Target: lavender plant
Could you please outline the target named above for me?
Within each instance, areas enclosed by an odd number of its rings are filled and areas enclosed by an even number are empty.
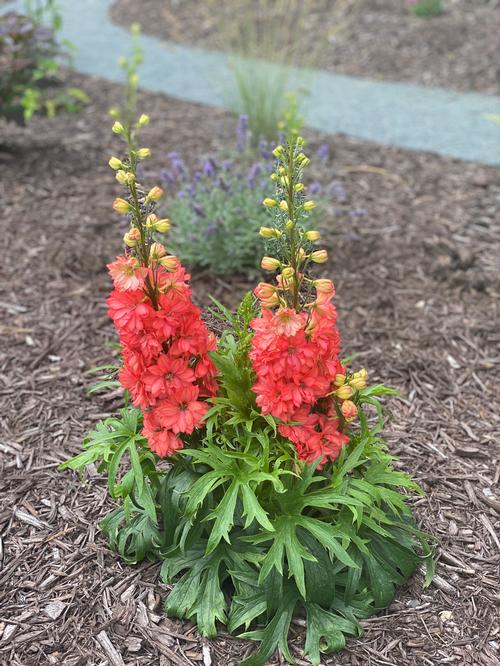
[[[168,196],[162,214],[176,220],[169,235],[169,244],[177,256],[190,268],[207,268],[212,274],[225,275],[243,273],[250,274],[258,269],[263,243],[258,234],[259,229],[267,224],[268,213],[260,204],[267,195],[268,184],[266,175],[272,169],[273,157],[268,144],[261,140],[257,153],[249,149],[250,133],[247,116],[241,115],[237,125],[235,147],[229,159],[208,158],[194,170],[190,170],[177,152],[169,152],[169,166],[161,171],[161,178]],[[317,198],[321,191],[321,185],[315,181],[308,186]],[[296,118],[285,117],[284,121],[287,131]]]

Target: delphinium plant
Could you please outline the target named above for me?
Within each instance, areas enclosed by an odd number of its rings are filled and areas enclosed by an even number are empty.
[[[150,152],[137,144],[137,133],[149,120],[143,115],[132,126],[117,119],[113,130],[126,140],[127,156],[109,161],[126,193],[114,202],[114,210],[129,217],[130,227],[124,238],[125,251],[108,266],[114,287],[106,303],[119,334],[122,355],[117,380],[125,391],[126,405],[117,415],[103,420],[84,440],[84,451],[61,466],[79,470],[94,462],[107,477],[109,493],[117,505],[100,525],[111,546],[130,564],[149,559],[161,562],[161,579],[171,587],[165,601],[166,614],[195,622],[203,636],[215,637],[219,623],[243,637],[261,642],[257,652],[243,661],[244,666],[263,666],[276,648],[292,663],[288,637],[293,618],[300,617],[305,627],[304,653],[315,666],[320,663],[320,653],[342,649],[346,635],[360,635],[360,620],[386,607],[423,559],[427,565],[427,584],[432,574],[432,560],[425,535],[417,528],[406,496],[422,492],[406,473],[396,470],[383,438],[384,419],[380,397],[396,393],[380,384],[369,385],[366,369],[353,370],[341,359],[332,281],[316,273],[328,256],[318,245],[319,233],[307,224],[315,203],[305,196],[303,172],[309,163],[300,137],[292,137],[274,150],[275,163],[271,176],[276,192],[263,200],[269,220],[260,233],[269,243],[261,266],[275,276],[245,296],[235,314],[219,305],[216,312],[226,328],[218,340],[211,334],[191,299],[189,277],[179,260],[154,238],[157,231],[164,232],[171,223],[155,214],[160,188],[144,189],[138,180],[137,166]]]
[[[22,123],[30,119],[36,112],[43,112],[50,116],[55,115],[58,110],[75,111],[89,99],[81,89],[73,87],[58,87],[59,81],[57,77],[62,61],[68,56],[63,44],[58,41],[57,32],[61,26],[61,17],[52,1],[48,0],[35,6],[28,2],[26,16],[12,11],[0,16],[0,116]]]
[[[180,259],[190,268],[204,268],[217,275],[255,274],[259,266],[259,257],[262,247],[262,240],[258,234],[260,227],[266,224],[267,212],[260,204],[267,194],[268,186],[268,174],[273,165],[272,147],[262,141],[257,151],[249,146],[248,118],[243,115],[238,119],[235,148],[225,159],[215,156],[207,158],[194,169],[190,169],[177,152],[169,153],[169,166],[161,171],[161,178],[166,194],[161,210],[165,216],[176,221],[169,235],[169,244]],[[302,120],[290,102],[281,125],[281,131],[297,127]],[[321,189],[320,183],[310,183],[311,191],[318,195]]]

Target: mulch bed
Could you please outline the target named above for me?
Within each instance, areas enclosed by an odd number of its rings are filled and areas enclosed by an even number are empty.
[[[110,205],[118,190],[106,161],[118,148],[105,112],[124,95],[119,86],[73,76],[72,83],[86,89],[93,102],[79,115],[34,121],[27,130],[0,124],[0,181],[2,253],[0,292],[0,423],[0,532],[0,663],[10,666],[54,665],[197,665],[210,653],[213,664],[233,666],[253,647],[222,632],[216,641],[203,641],[189,622],[170,620],[161,613],[165,587],[157,582],[158,564],[127,566],[107,547],[97,523],[112,507],[102,478],[93,470],[83,485],[72,472],[57,473],[56,465],[79,449],[80,437],[100,419],[120,407],[119,394],[86,396],[86,369],[109,360],[113,352],[103,344],[116,339],[103,302],[110,287],[104,264],[120,252],[121,227]],[[372,377],[400,389],[402,397],[389,402],[393,417],[386,431],[392,450],[429,493],[414,504],[420,525],[439,539],[437,576],[432,586],[423,592],[421,574],[399,593],[388,611],[365,622],[365,637],[349,641],[344,653],[324,659],[325,664],[383,666],[447,664],[489,666],[500,663],[497,653],[500,642],[498,577],[500,560],[499,355],[500,180],[496,169],[309,132],[311,152],[328,137],[334,156],[329,168],[316,165],[316,175],[343,181],[346,201],[331,202],[323,223],[332,261],[328,268],[336,282],[345,354],[358,352],[357,364],[367,366]],[[147,174],[153,182],[170,149],[193,158],[230,144],[235,121],[224,113],[149,94],[142,96],[140,108],[153,116],[144,141],[155,149]],[[193,279],[197,302],[206,306],[209,291],[232,306],[249,284],[244,278],[223,280],[200,275]],[[298,622],[293,643],[298,665],[302,665],[303,628]]]
[[[407,81],[425,85],[500,94],[500,0],[443,0],[444,12],[440,17],[420,18],[410,15],[405,0],[314,0],[301,15],[301,26],[293,33],[308,65],[312,64],[344,74],[379,79]],[[115,0],[110,13],[116,22],[127,27],[134,21],[141,23],[144,32],[174,41],[214,49],[225,49],[226,43],[223,32],[227,19],[220,19],[223,12],[228,13],[233,24],[239,19],[232,2],[185,0]],[[317,54],[314,63],[308,61],[312,50]],[[265,6],[261,0],[256,5]]]

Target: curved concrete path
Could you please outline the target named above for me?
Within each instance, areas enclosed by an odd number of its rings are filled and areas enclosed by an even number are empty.
[[[302,109],[307,126],[332,133],[340,133],[384,144],[419,150],[432,151],[443,155],[495,165],[500,164],[500,125],[485,119],[487,114],[500,112],[500,97],[473,93],[461,93],[439,88],[430,88],[409,84],[376,81],[319,71],[311,76],[310,93]],[[224,107],[227,97],[219,92],[233,81],[227,56],[223,53],[176,45],[143,34],[142,41],[146,58],[140,70],[141,88],[212,106]],[[77,49],[74,64],[78,71],[120,82],[124,79],[116,60],[130,51],[130,36],[127,31],[111,22],[108,11],[111,0],[57,0],[63,15],[63,37],[71,41]],[[3,6],[21,6],[20,1]]]

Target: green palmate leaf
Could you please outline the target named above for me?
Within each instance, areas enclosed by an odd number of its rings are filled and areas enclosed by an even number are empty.
[[[227,602],[221,588],[229,576],[229,571],[234,572],[235,587],[241,589],[241,578],[254,581],[258,578],[254,563],[261,558],[261,554],[253,547],[241,543],[234,534],[231,546],[222,543],[207,556],[206,551],[206,542],[199,538],[196,544],[183,552],[173,554],[164,560],[161,571],[161,576],[165,582],[169,583],[182,571],[186,571],[175,584],[165,603],[166,612],[170,615],[181,618],[186,617],[196,622],[202,634],[212,638],[216,633],[216,621],[226,622]]]
[[[252,523],[255,520],[265,529],[272,531],[274,530],[273,526],[270,521],[267,514],[260,504],[253,490],[247,484],[241,484],[241,491],[243,503],[243,516],[246,516],[245,529],[247,529]]]
[[[221,586],[227,575],[221,565],[223,558],[223,552],[221,548],[207,556],[200,554],[199,550],[195,551],[196,559],[188,557],[184,562],[187,571],[175,585],[165,602],[165,610],[169,615],[181,618],[185,617],[195,621],[203,636],[212,637],[216,635],[215,621],[226,622],[227,604]],[[166,572],[162,570],[162,576]]]
[[[230,544],[229,533],[234,523],[234,513],[241,483],[236,480],[234,480],[224,494],[223,498],[216,508],[209,514],[205,520],[215,520],[214,524],[210,533],[207,545],[207,554],[210,554],[217,546],[222,538]]]
[[[137,563],[148,557],[156,559],[161,543],[161,536],[156,525],[145,512],[134,510],[133,514],[127,518],[124,508],[118,508],[112,512],[101,522],[100,527],[107,538],[112,548],[117,551],[124,560],[130,563]]]
[[[272,544],[263,560],[258,584],[263,584],[274,567],[281,575],[284,571],[284,558],[286,554],[289,576],[294,578],[298,590],[304,599],[306,596],[304,566],[304,560],[316,562],[316,559],[299,540],[296,533],[296,527],[299,523],[299,517],[293,516],[280,516],[272,522],[275,532],[268,534],[259,534],[252,538],[253,543],[259,544],[272,540]]]
[[[300,539],[306,546],[316,559],[316,562],[307,561],[304,563],[306,583],[307,599],[326,608],[330,608],[337,593],[337,577],[329,555],[326,549],[323,547],[303,529],[299,527],[298,534]]]
[[[332,557],[337,559],[345,565],[349,567],[357,568],[359,566],[352,559],[345,548],[339,543],[338,539],[343,537],[349,541],[348,535],[342,533],[337,529],[319,520],[309,517],[302,517],[296,523],[313,535],[321,545],[329,551]]]
[[[284,588],[284,592],[274,616],[265,628],[242,634],[242,638],[262,641],[257,653],[242,661],[240,666],[264,666],[267,660],[274,652],[278,647],[287,661],[294,663],[288,645],[288,634],[293,615],[299,596],[297,591],[294,585],[287,583]]]
[[[328,611],[313,603],[306,603],[305,605],[307,616],[307,630],[305,647],[305,651],[309,658],[313,666],[318,666],[320,663],[320,652],[329,653],[343,649],[345,646],[345,638],[344,634],[359,635],[360,631],[359,624],[348,620],[340,616]]]

